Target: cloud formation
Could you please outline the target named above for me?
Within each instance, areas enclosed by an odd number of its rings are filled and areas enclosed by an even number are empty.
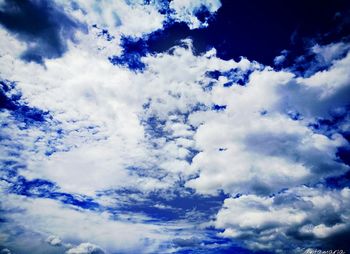
[[[70,249],[65,253],[68,254],[104,254],[105,252],[99,247],[93,244],[89,243],[83,243],[78,246]]]
[[[21,55],[21,57],[24,61],[31,62],[43,63],[45,58],[55,58],[60,57],[67,51],[67,40],[74,41],[76,37],[74,37],[76,30],[86,31],[86,29],[83,24],[78,22],[63,11],[54,2],[43,0],[45,1],[18,1],[6,0],[1,3],[0,8],[0,24],[7,29],[18,38],[26,44],[26,50]]]
[[[197,54],[190,38],[184,38],[165,52],[151,53],[143,42],[153,32],[161,29],[169,23],[184,22],[192,29],[204,29],[221,6],[220,1],[173,1],[168,4],[156,1],[106,1],[81,1],[30,1],[26,4],[6,1],[1,4],[1,15],[16,21],[2,20],[0,51],[1,186],[1,225],[0,236],[9,252],[24,253],[25,249],[40,253],[175,253],[192,247],[207,253],[244,247],[253,251],[296,252],[309,248],[331,249],[338,247],[349,249],[345,239],[349,232],[349,200],[348,173],[349,130],[350,48],[345,41],[314,45],[308,49],[313,58],[305,75],[300,75],[295,66],[286,67],[287,52],[276,58],[276,67],[270,67],[246,58],[222,60],[215,48],[209,48],[202,54]],[[29,17],[42,9],[42,29],[37,30],[25,24]],[[37,58],[24,58],[22,53],[30,50]],[[51,34],[54,41],[44,39]]]
[[[208,23],[206,19],[200,20],[198,16],[208,11],[208,16],[216,12],[221,6],[221,2],[218,0],[207,0],[203,1],[195,0],[186,1],[182,0],[175,0],[170,2],[170,8],[175,11],[174,17],[177,21],[181,21],[187,23],[190,29],[194,29],[201,28],[208,26]]]
[[[348,145],[347,141],[338,133],[323,133],[310,129],[311,124],[322,118],[329,118],[336,111],[342,114],[346,114],[346,107],[349,102],[345,95],[349,85],[349,77],[345,70],[349,56],[342,59],[335,61],[329,70],[318,72],[308,78],[295,78],[292,73],[284,71],[278,72],[268,68],[254,71],[250,76],[246,86],[218,87],[213,88],[212,92],[213,98],[217,98],[218,103],[227,106],[224,112],[217,113],[209,112],[197,112],[190,116],[191,124],[199,126],[195,134],[196,148],[201,151],[194,159],[191,167],[201,172],[199,177],[188,182],[187,186],[195,188],[204,193],[212,193],[219,189],[223,189],[229,193],[244,193],[271,194],[281,189],[305,183],[313,183],[325,177],[344,174],[349,167],[337,159],[337,148]]]
[[[272,250],[282,253],[294,248],[294,252],[297,253],[308,247],[334,249],[348,249],[349,245],[345,239],[349,232],[350,226],[348,222],[349,212],[349,198],[350,192],[349,188],[337,190],[328,190],[320,186],[312,188],[304,186],[300,187],[292,188],[271,197],[265,197],[254,195],[245,195],[235,198],[226,199],[222,208],[217,215],[215,222],[215,227],[225,229],[221,234],[224,236],[243,240],[249,246],[253,249],[261,249]]]

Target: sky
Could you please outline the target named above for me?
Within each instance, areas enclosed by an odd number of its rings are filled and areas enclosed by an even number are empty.
[[[0,254],[98,254],[153,253],[196,254],[235,253],[239,254],[312,253],[333,250],[350,252],[350,112],[350,3],[346,0],[277,1],[186,0],[0,0]]]

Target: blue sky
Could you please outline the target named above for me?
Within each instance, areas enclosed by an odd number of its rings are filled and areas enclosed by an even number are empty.
[[[344,0],[277,1],[163,0],[95,0],[55,0],[1,0],[0,8],[0,253],[100,254],[107,253],[304,253],[317,250],[350,250],[347,239],[350,233],[350,119],[350,19],[350,4]]]

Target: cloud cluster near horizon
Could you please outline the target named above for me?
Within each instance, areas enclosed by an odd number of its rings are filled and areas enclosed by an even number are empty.
[[[304,76],[297,75],[292,69],[277,69],[242,57],[239,61],[219,59],[214,48],[200,55],[194,53],[191,39],[185,39],[168,51],[154,54],[147,52],[138,56],[144,67],[138,71],[116,61],[110,61],[110,57],[123,55],[123,41],[133,38],[143,38],[170,22],[184,22],[192,29],[206,26],[207,19],[201,21],[196,15],[204,9],[212,15],[222,6],[219,1],[186,1],[174,0],[168,7],[159,0],[145,5],[142,1],[95,2],[75,1],[58,1],[54,4],[44,1],[34,1],[24,7],[17,1],[1,2],[0,59],[1,91],[1,197],[2,214],[1,247],[20,253],[30,250],[39,253],[86,253],[177,252],[191,243],[210,250],[216,246],[210,231],[252,250],[287,251],[305,248],[334,248],[349,233],[349,184],[344,180],[349,168],[342,153],[348,151],[349,118],[350,60],[349,46],[344,42],[335,42],[328,45],[314,45],[310,50],[315,59],[314,64],[324,68]],[[55,13],[47,22],[52,30],[34,34],[25,26],[10,26],[1,20],[4,13],[15,17],[37,11],[42,3],[47,4],[47,15]],[[57,47],[45,40],[47,33],[56,35]],[[193,205],[174,204],[180,198]],[[37,54],[35,58],[23,57],[29,52]],[[222,203],[209,199],[220,195]],[[199,205],[205,199],[207,207]]]

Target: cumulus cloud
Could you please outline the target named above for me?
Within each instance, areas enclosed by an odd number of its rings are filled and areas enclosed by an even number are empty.
[[[345,95],[349,85],[348,75],[344,66],[349,66],[347,56],[339,60],[334,62],[333,66],[327,71],[318,72],[308,78],[295,78],[292,73],[284,71],[277,72],[271,69],[257,70],[252,73],[246,86],[234,86],[229,88],[215,87],[212,91],[213,98],[219,103],[227,106],[225,111],[217,113],[209,112],[201,112],[193,113],[190,117],[190,122],[199,127],[194,137],[197,149],[201,151],[193,160],[191,166],[194,171],[200,171],[199,177],[189,181],[186,185],[204,193],[213,193],[219,189],[232,193],[248,193],[271,194],[285,187],[289,187],[300,184],[313,182],[332,175],[340,175],[347,171],[349,167],[337,159],[337,149],[342,146],[346,146],[347,142],[338,132],[328,136],[323,133],[316,133],[308,126],[313,122],[322,117],[327,119],[335,108],[345,108],[349,101]],[[319,95],[310,96],[311,90]]]
[[[98,246],[90,243],[83,243],[75,247],[74,247],[70,249],[65,253],[67,254],[102,254],[106,253]]]
[[[67,253],[88,253],[123,252],[152,253],[168,248],[188,248],[201,245],[202,233],[193,234],[193,227],[186,218],[181,221],[162,223],[158,211],[168,212],[177,195],[223,195],[226,199],[223,206],[210,224],[223,232],[219,236],[242,240],[249,248],[286,251],[283,246],[290,240],[293,246],[318,247],[336,247],[349,231],[349,188],[329,190],[323,185],[329,177],[337,178],[350,170],[340,157],[338,149],[349,146],[345,133],[349,131],[348,121],[350,52],[346,44],[315,45],[311,50],[328,67],[303,77],[296,76],[291,69],[277,70],[242,57],[239,61],[219,59],[214,48],[201,55],[195,54],[190,39],[183,40],[180,44],[162,53],[148,54],[147,50],[139,56],[144,68],[139,72],[109,62],[108,57],[123,51],[119,40],[124,36],[141,37],[161,28],[166,20],[187,23],[192,30],[208,25],[208,19],[199,18],[202,14],[213,15],[221,6],[220,1],[170,1],[170,12],[165,12],[157,1],[147,4],[135,1],[106,1],[57,1],[57,6],[64,9],[64,17],[75,22],[88,25],[89,33],[76,33],[77,42],[70,37],[61,36],[59,41],[65,52],[52,58],[45,55],[45,66],[19,60],[20,53],[27,50],[28,42],[11,30],[0,30],[1,95],[6,104],[1,110],[1,165],[7,169],[1,171],[4,195],[2,203],[8,234],[13,237],[19,229],[34,234],[56,252],[68,247]],[[150,217],[132,210],[118,211],[114,209],[132,204],[147,204],[147,198],[160,195],[169,202],[165,205],[151,202],[152,209],[159,209]],[[204,217],[209,222],[210,216],[197,216],[195,210],[184,213],[192,218]],[[43,183],[30,190],[28,182]],[[276,57],[275,65],[283,64],[283,57]]]
[[[175,47],[172,53],[165,53],[154,56],[149,55],[143,59],[148,68],[144,73],[140,74],[112,65],[96,51],[86,52],[84,48],[73,46],[62,58],[46,62],[46,69],[36,65],[29,65],[19,62],[14,58],[2,59],[5,67],[3,71],[5,78],[22,80],[16,84],[23,94],[23,99],[28,101],[33,106],[48,112],[54,118],[54,122],[49,123],[56,132],[61,129],[62,134],[49,157],[44,155],[47,151],[44,143],[38,147],[40,156],[28,156],[27,166],[21,173],[29,179],[45,178],[58,184],[63,191],[91,195],[100,190],[136,186],[151,190],[170,186],[177,179],[171,174],[192,174],[187,160],[191,154],[194,131],[184,116],[200,105],[205,109],[211,107],[211,95],[205,91],[204,85],[211,80],[205,75],[208,70],[220,69],[225,71],[235,68],[245,71],[255,66],[244,58],[239,62],[222,60],[216,57],[214,49],[201,57],[193,56],[189,41],[187,47]],[[126,169],[131,166],[151,171],[150,168],[159,169],[159,173],[154,177],[134,178]],[[154,120],[164,135],[156,139],[155,133],[150,133],[148,128],[153,127],[150,118]],[[38,134],[49,143],[50,132]],[[163,171],[171,173],[161,181],[156,177],[164,175]],[[33,137],[34,133],[31,129],[22,131]],[[9,62],[15,60],[16,72],[12,72],[14,65]],[[26,76],[28,72],[37,73],[30,77]],[[151,148],[153,143],[157,143],[158,149]],[[172,139],[166,142],[165,134]],[[147,109],[143,106],[148,103]],[[182,118],[177,116],[183,114]]]
[[[98,1],[91,1],[87,2],[78,0],[79,1],[61,1],[66,11],[79,20],[88,24],[92,25],[94,24],[105,29],[107,29],[114,35],[119,36],[122,34],[137,37],[150,33],[161,28],[166,17],[158,11],[157,5],[153,4],[143,4],[143,2],[137,1],[112,1],[108,0]]]
[[[319,247],[323,246],[329,249],[349,249],[348,243],[344,240],[350,229],[348,218],[350,214],[349,198],[350,192],[348,188],[337,190],[330,190],[326,189],[321,186],[315,187],[309,187],[303,186],[290,189],[270,197],[264,197],[251,194],[241,196],[237,198],[229,198],[225,200],[223,207],[217,215],[214,223],[217,228],[223,229],[222,236],[242,239],[251,249],[273,249],[278,252],[290,251],[294,248],[295,252],[299,253],[303,247],[306,248],[309,246]]]
[[[53,235],[49,236],[46,240],[46,242],[53,246],[59,246],[62,244],[62,240],[59,237]]]
[[[17,228],[26,228],[46,238],[51,244],[55,243],[62,242],[63,247],[69,247],[69,243],[79,242],[84,244],[72,248],[66,253],[99,253],[100,249],[91,245],[86,243],[93,240],[95,245],[102,246],[104,250],[109,252],[118,251],[124,253],[130,252],[147,253],[157,250],[162,242],[170,240],[175,233],[171,231],[181,228],[181,225],[169,225],[164,227],[160,225],[153,224],[149,224],[145,221],[140,220],[139,222],[129,221],[114,220],[113,215],[108,212],[102,212],[87,210],[80,208],[63,204],[56,200],[41,198],[33,198],[12,194],[8,194],[2,200],[2,206],[4,210],[3,217],[12,222],[9,226],[13,231]],[[22,244],[18,241],[16,248],[24,250],[27,244],[24,240]]]
[[[174,18],[179,21],[187,23],[190,29],[194,29],[203,27],[208,26],[207,20],[202,21],[198,19],[198,13],[208,11],[212,16],[221,6],[220,0],[204,0],[206,1],[192,0],[189,1],[185,0],[175,0],[170,2],[170,8],[174,10],[175,12]]]
[[[321,113],[303,107],[302,98],[308,98],[312,105],[322,105],[322,100],[333,96],[342,108],[348,100],[338,100],[339,91],[348,85],[348,77],[345,70],[348,65],[348,56],[336,61],[329,70],[317,73],[308,78],[296,78],[291,72],[274,70],[243,58],[239,62],[222,60],[216,57],[214,49],[199,57],[193,54],[190,41],[186,41],[184,46],[178,46],[168,52],[146,56],[142,59],[147,67],[141,74],[111,64],[96,51],[86,51],[86,45],[74,46],[61,58],[46,61],[46,68],[36,65],[19,62],[11,52],[7,52],[7,58],[2,58],[4,78],[17,81],[17,87],[23,94],[22,100],[32,106],[49,112],[53,119],[47,122],[51,129],[17,128],[14,121],[4,129],[13,135],[22,137],[19,141],[28,152],[21,163],[26,163],[19,173],[29,179],[43,178],[53,182],[63,191],[93,196],[100,191],[130,187],[145,191],[167,188],[181,179],[185,180],[185,185],[203,194],[215,194],[221,190],[228,194],[245,193],[247,197],[253,197],[274,207],[270,198],[263,198],[258,195],[267,195],[305,183],[313,184],[327,177],[341,175],[349,169],[337,157],[337,148],[348,144],[339,132],[331,135],[316,132],[308,126],[320,116],[327,116],[326,112],[332,109],[333,103],[328,104]],[[81,211],[62,206],[57,201],[45,199],[25,199],[13,197],[21,200],[21,208],[26,210],[25,215],[13,213],[10,218],[20,225],[26,222],[43,234],[56,235],[65,241],[93,242],[106,249],[120,249],[141,248],[145,243],[143,239],[160,239],[149,249],[170,238],[153,233],[163,227],[110,220],[108,213],[103,215],[90,211]],[[240,236],[228,233],[235,229],[219,221],[230,218],[231,208],[218,214],[216,227],[227,229],[222,236]],[[270,212],[278,218],[292,214],[289,224],[298,224],[305,218],[294,210],[285,209],[281,215],[274,211]],[[52,130],[61,130],[62,134],[53,151],[47,154],[44,140],[50,141]],[[244,86],[235,83],[233,72],[241,75],[250,74]],[[322,229],[321,221],[315,225],[314,233],[331,231],[330,225]],[[134,230],[131,239],[119,236],[126,228]],[[302,90],[314,89],[321,96],[310,96]],[[216,79],[207,74],[210,70],[220,72]],[[268,224],[271,228],[285,220],[281,219]],[[222,105],[223,110],[212,110],[213,105]],[[38,212],[33,207],[49,207]],[[263,213],[260,218],[270,217],[270,213]],[[111,231],[118,233],[118,238],[113,234],[107,237]],[[139,170],[130,172],[129,166]],[[327,83],[319,86],[317,80]],[[293,112],[302,115],[296,118]],[[93,230],[84,230],[93,225]],[[259,242],[262,248],[269,247]],[[231,87],[224,85],[232,81]],[[49,222],[50,231],[45,230]],[[130,245],[122,245],[126,240]],[[318,75],[326,76],[319,80]],[[243,205],[242,211],[248,207]]]
[[[31,61],[43,64],[45,59],[49,59],[61,57],[66,51],[69,43],[80,43],[80,32],[86,33],[101,30],[103,35],[109,34],[108,41],[115,39],[116,43],[112,44],[105,41],[95,40],[101,49],[107,49],[115,54],[119,54],[121,49],[118,43],[123,36],[129,36],[135,38],[145,36],[155,31],[163,28],[163,23],[173,17],[176,21],[185,22],[192,28],[196,28],[207,25],[207,16],[203,22],[198,19],[196,15],[200,12],[208,11],[209,15],[214,13],[220,8],[221,4],[219,0],[211,1],[172,1],[169,6],[164,6],[156,1],[147,4],[139,1],[111,1],[109,0],[88,2],[71,0],[72,1],[29,1],[25,3],[18,1],[4,1],[1,6],[0,11],[0,24],[23,42],[26,46],[21,55],[21,58],[26,61]],[[169,15],[161,9],[164,8],[170,8],[174,13]]]
[[[283,50],[280,55],[279,55],[274,58],[274,62],[275,66],[277,66],[282,65],[285,61],[288,54],[288,51],[287,50]]]
[[[320,71],[309,77],[304,79],[298,79],[298,81],[308,89],[312,92],[316,93],[318,99],[324,103],[329,107],[332,102],[336,105],[331,104],[334,108],[339,107],[334,100],[330,103],[326,100],[331,100],[340,99],[339,104],[343,105],[347,103],[346,99],[342,97],[339,93],[347,92],[349,86],[350,76],[346,70],[348,68],[350,60],[350,55],[348,51],[344,58],[339,59],[334,61],[329,70]]]

